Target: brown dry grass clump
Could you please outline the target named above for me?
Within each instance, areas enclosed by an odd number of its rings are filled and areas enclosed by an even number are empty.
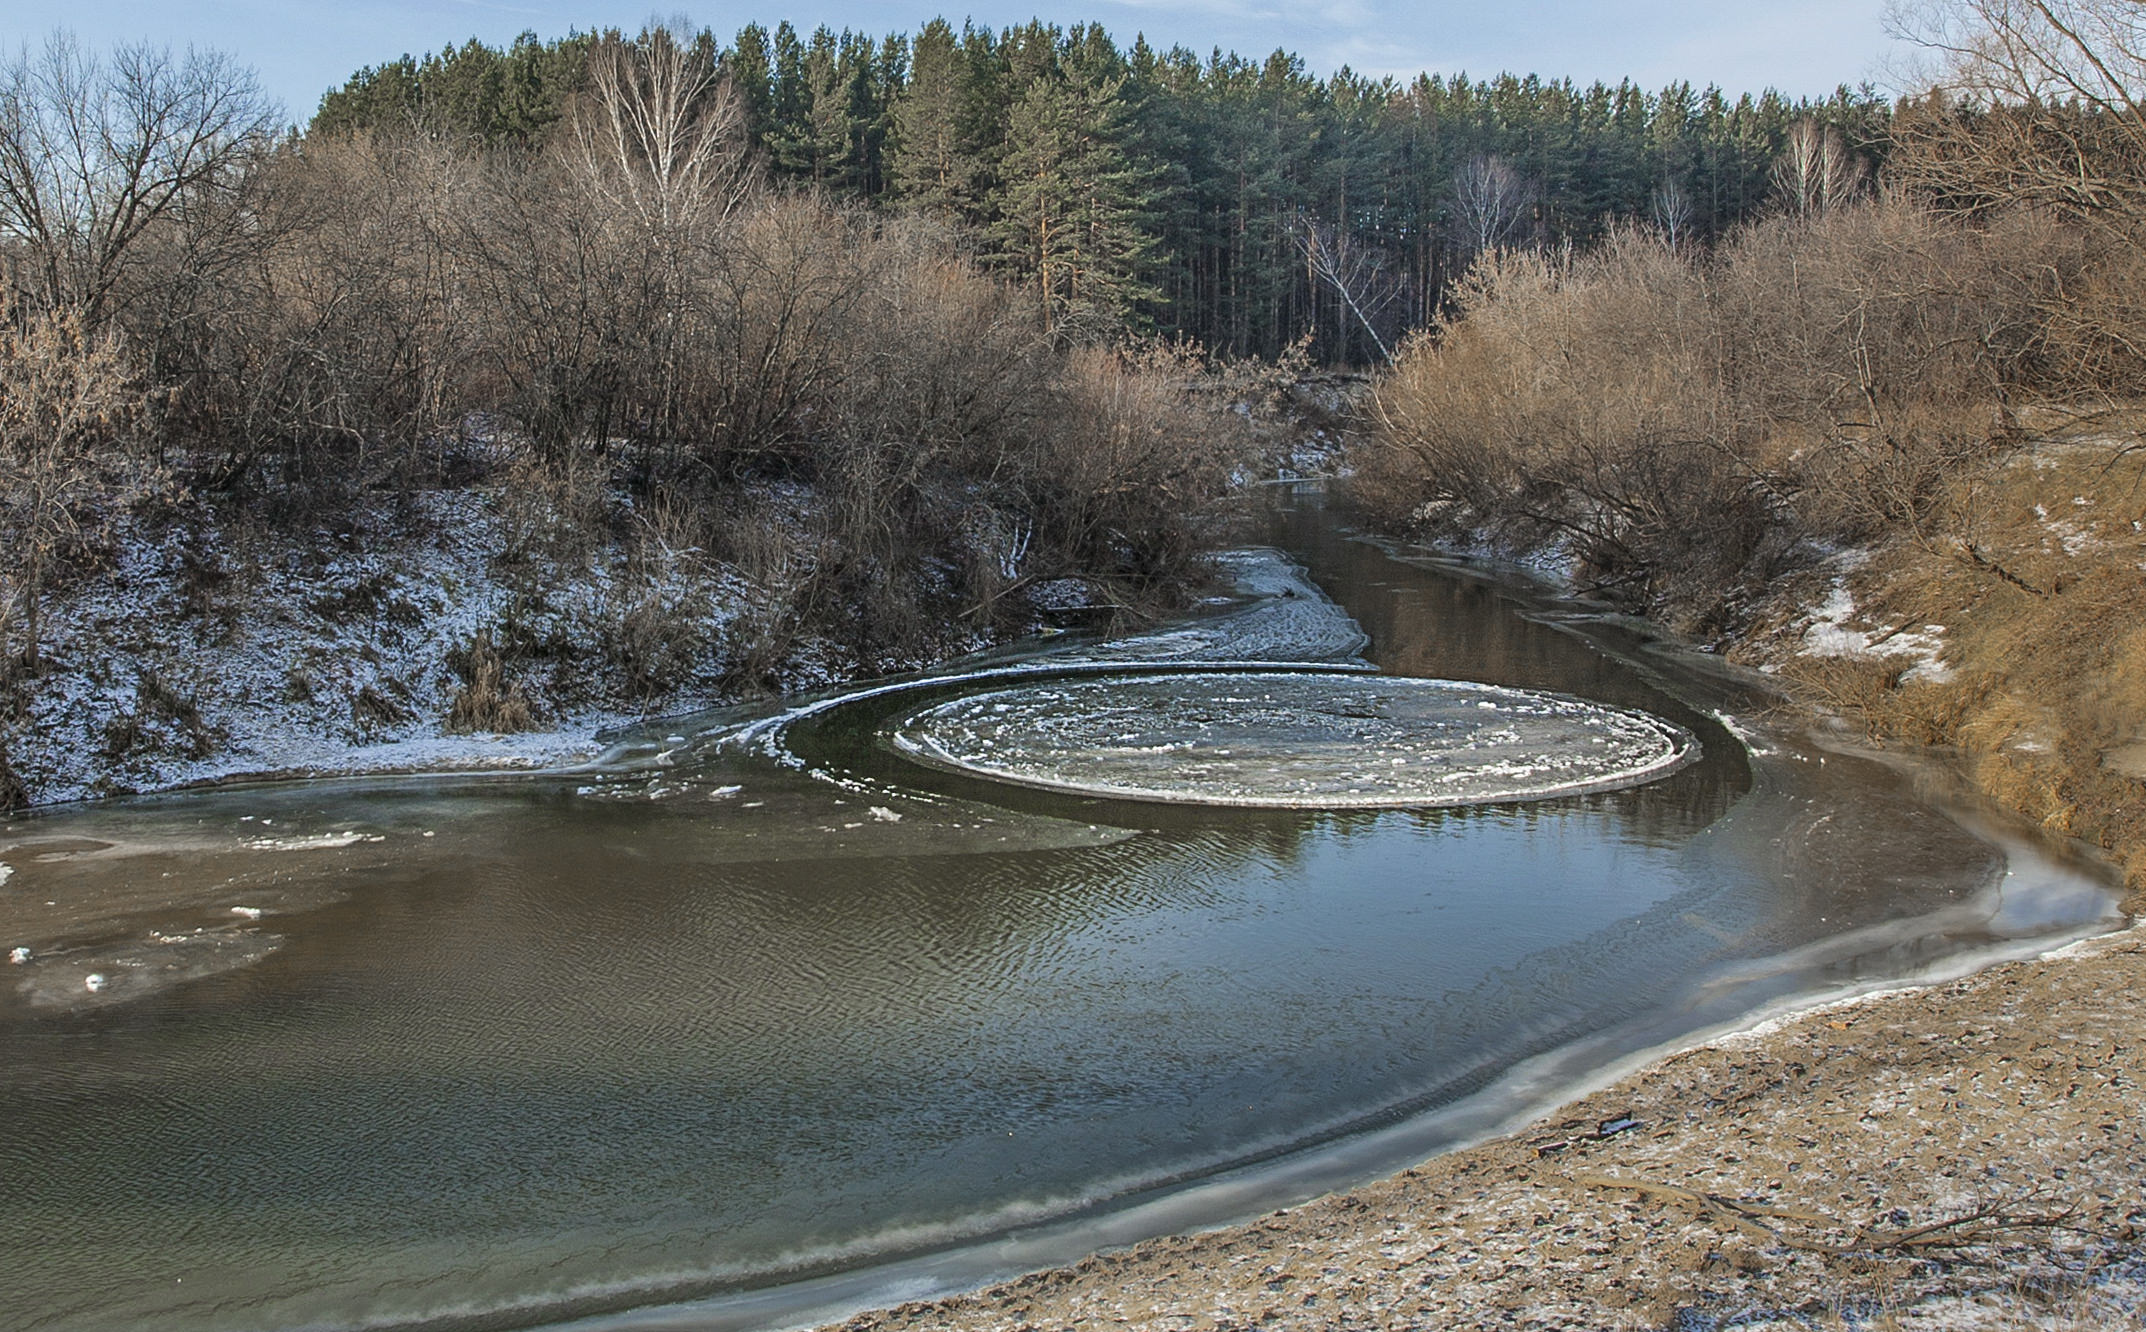
[[[451,704],[445,728],[452,734],[487,732],[505,734],[535,729],[540,721],[535,708],[518,683],[506,681],[504,663],[488,630],[480,632],[467,649],[453,655],[450,664],[465,681]]]

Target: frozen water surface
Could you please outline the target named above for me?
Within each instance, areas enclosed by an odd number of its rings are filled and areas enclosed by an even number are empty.
[[[991,690],[939,703],[897,723],[890,735],[895,748],[922,761],[1028,786],[1133,799],[1239,806],[1344,808],[1452,806],[1536,799],[1632,786],[1670,773],[1695,757],[1695,741],[1683,729],[1642,713],[1548,693],[1455,681],[1263,671],[1092,678]]]

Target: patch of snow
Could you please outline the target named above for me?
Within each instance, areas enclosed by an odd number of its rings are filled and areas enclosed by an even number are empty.
[[[679,686],[659,701],[670,711],[685,711],[723,701],[729,626],[754,595],[743,578],[688,551],[618,552],[502,562],[511,535],[485,492],[455,490],[386,500],[318,532],[277,536],[197,518],[188,523],[130,523],[118,534],[111,565],[48,603],[45,673],[9,743],[11,760],[38,804],[258,775],[295,776],[439,769],[487,770],[566,766],[586,762],[606,750],[596,736],[638,720],[646,704],[607,663],[630,614],[651,614],[686,629]],[[451,662],[484,632],[496,642],[534,642],[542,648],[509,672],[552,731],[517,735],[447,734],[445,721],[463,685]]]
[[[1708,714],[1741,743],[1748,753],[1756,757],[1772,756],[1778,752],[1777,748],[1768,744],[1742,720],[1730,714],[1717,710],[1712,710]]]
[[[0,862],[0,886],[4,886],[7,881],[13,876],[14,872],[12,867],[3,862]]]
[[[1219,571],[1229,576],[1238,608],[1159,631],[1067,647],[1056,654],[1061,661],[1094,662],[1246,661],[1305,662],[1357,662],[1369,640],[1359,625],[1312,581],[1304,569],[1273,548],[1252,548],[1222,552],[1212,558]]]
[[[1844,576],[1834,578],[1826,600],[1809,612],[1798,655],[1812,657],[1914,658],[1902,679],[1936,684],[1951,679],[1951,672],[1942,661],[1945,626],[1928,623],[1918,630],[1896,629],[1882,633],[1849,627],[1857,612],[1857,604]]]
[[[2032,508],[2041,526],[2048,531],[2066,556],[2074,558],[2090,550],[2099,549],[2107,544],[2096,533],[2076,522],[2064,519],[2052,519],[2045,505],[2037,504]],[[2074,498],[2071,504],[2076,508],[2093,508],[2094,500],[2082,495]]]

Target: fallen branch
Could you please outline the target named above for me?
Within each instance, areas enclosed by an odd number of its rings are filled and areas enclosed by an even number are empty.
[[[1821,1215],[1744,1203],[1724,1196],[1631,1178],[1582,1174],[1573,1181],[1585,1187],[1620,1189],[1677,1200],[1693,1206],[1703,1214],[1712,1213],[1762,1242],[1834,1256],[1846,1254],[1852,1250],[1834,1246],[1820,1245],[1786,1236],[1763,1223],[1761,1218],[1792,1219],[1830,1229],[1847,1229]]]
[[[2052,593],[2026,580],[2000,563],[1987,557],[1975,543],[1962,541],[1959,545],[1973,564],[1991,573],[2003,581],[2037,596],[2048,598]]]

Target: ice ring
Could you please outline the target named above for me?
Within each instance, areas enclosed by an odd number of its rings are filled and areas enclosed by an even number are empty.
[[[893,723],[885,734],[895,749],[918,762],[1005,782],[1066,792],[1140,800],[1257,807],[1413,807],[1517,802],[1633,786],[1666,775],[1696,758],[1699,743],[1684,729],[1648,714],[1551,693],[1449,680],[1294,672],[1241,672],[1122,676],[1035,683],[971,694],[936,704]]]

